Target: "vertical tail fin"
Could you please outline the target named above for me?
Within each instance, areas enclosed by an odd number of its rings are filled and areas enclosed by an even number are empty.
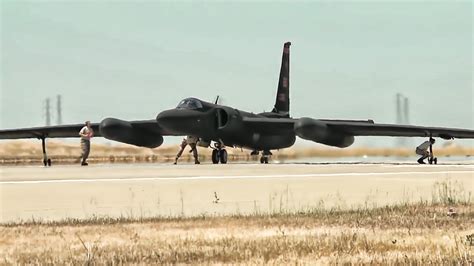
[[[277,92],[275,105],[272,111],[273,112],[288,116],[289,116],[289,72],[290,48],[291,42],[286,42],[283,49],[282,60],[279,79],[278,88]]]

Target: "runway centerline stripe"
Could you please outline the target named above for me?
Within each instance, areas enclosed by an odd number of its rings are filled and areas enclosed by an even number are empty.
[[[376,173],[372,172],[366,173],[334,173],[296,174],[263,175],[230,176],[189,176],[175,177],[171,176],[165,177],[140,177],[136,178],[132,177],[116,178],[72,179],[61,179],[39,180],[6,181],[0,181],[0,185],[17,184],[36,184],[59,183],[82,183],[103,182],[107,182],[152,181],[156,180],[167,181],[192,180],[210,180],[215,179],[219,180],[232,179],[242,179],[287,178],[314,177],[329,177],[352,176],[380,176],[403,175],[421,175],[444,174],[474,174],[474,171],[439,171],[435,172],[417,171],[412,171],[410,172],[386,172]]]

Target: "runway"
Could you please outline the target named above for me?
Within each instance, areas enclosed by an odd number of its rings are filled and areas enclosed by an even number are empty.
[[[96,216],[124,217],[178,216],[262,213],[302,210],[308,208],[330,208],[371,207],[424,200],[433,200],[439,192],[440,183],[447,183],[461,196],[474,192],[474,165],[465,164],[435,165],[393,164],[346,164],[276,164],[262,165],[258,164],[198,165],[138,164],[116,164],[93,165],[87,167],[73,166],[55,166],[48,168],[34,166],[24,167],[0,167],[1,218],[0,223],[34,219],[39,220],[58,220],[68,218],[88,218]]]

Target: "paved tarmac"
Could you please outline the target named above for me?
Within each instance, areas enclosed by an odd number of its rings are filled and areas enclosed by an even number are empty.
[[[36,166],[0,167],[0,186],[1,208],[0,223],[24,220],[58,220],[68,218],[87,218],[95,216],[124,217],[178,216],[262,213],[303,210],[309,208],[328,208],[375,207],[384,205],[435,199],[440,195],[440,183],[449,183],[449,187],[456,192],[457,197],[467,197],[474,192],[474,164],[428,165],[402,164],[358,164],[342,163],[340,164],[271,164],[267,165],[253,164],[202,165],[136,164],[115,164],[91,165],[87,167],[73,166],[56,166],[45,168]]]

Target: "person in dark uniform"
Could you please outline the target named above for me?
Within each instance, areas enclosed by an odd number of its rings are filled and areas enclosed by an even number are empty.
[[[82,159],[81,164],[82,166],[86,166],[88,165],[87,160],[88,157],[90,152],[90,141],[93,136],[94,133],[91,127],[91,125],[90,121],[86,121],[84,127],[80,130],[79,134],[81,138],[81,148],[82,152],[81,157]]]
[[[198,157],[197,147],[196,147],[198,139],[197,137],[193,136],[187,136],[182,142],[180,145],[180,149],[177,154],[175,159],[174,164],[176,165],[179,158],[182,154],[187,145],[189,145],[193,154],[195,160],[195,164],[200,164]]]

